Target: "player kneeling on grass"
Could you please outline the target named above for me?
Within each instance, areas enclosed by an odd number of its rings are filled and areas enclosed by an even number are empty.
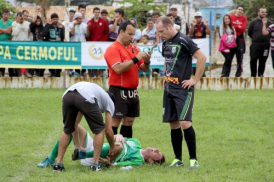
[[[126,139],[122,135],[118,134],[119,135],[115,135],[115,142],[116,140],[115,146],[117,151],[116,155],[108,156],[109,150],[109,144],[105,143],[102,148],[100,156],[100,161],[110,166],[115,166],[113,165],[122,166],[128,166],[130,165],[135,166],[139,166],[145,162],[152,163],[157,163],[161,164],[165,162],[165,158],[163,154],[157,149],[148,147],[147,149],[143,150],[138,140],[134,138]],[[88,132],[80,125],[78,125],[79,137],[81,146],[87,150],[85,152],[75,149],[74,153],[72,156],[73,160],[77,160],[80,159],[82,165],[91,166],[93,162],[93,155],[94,151],[93,144],[93,140],[90,136]],[[44,161],[38,164],[38,167],[46,167],[54,164],[56,159],[58,155],[58,149],[59,139],[55,145],[50,154]],[[72,136],[71,134],[69,145],[72,140]],[[81,115],[76,118],[81,120]],[[109,162],[113,161],[114,163]]]

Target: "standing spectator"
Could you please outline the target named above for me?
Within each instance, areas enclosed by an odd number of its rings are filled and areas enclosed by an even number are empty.
[[[13,21],[9,19],[10,12],[9,9],[6,8],[2,10],[2,17],[3,17],[0,21],[0,41],[7,41],[12,39],[12,25]],[[5,74],[5,68],[0,68],[2,78]]]
[[[28,22],[29,12],[26,10],[24,10],[22,11],[23,15],[23,20]]]
[[[87,24],[89,20],[86,16],[85,18],[86,10],[86,5],[84,4],[79,4],[78,7],[78,12],[80,12],[81,13],[83,18],[83,22]]]
[[[173,28],[178,31],[180,31],[181,27],[178,25],[174,23],[174,19],[175,21],[174,16],[174,15],[170,13],[166,15],[171,21],[173,24]]]
[[[136,30],[135,34],[133,38],[133,41],[134,45],[137,45],[137,43],[141,38],[142,34],[140,29],[138,29],[138,25],[135,18],[131,18],[130,21],[136,28]]]
[[[152,19],[153,17],[154,23],[155,23],[160,16],[161,16],[159,12],[158,11],[154,11],[152,14]]]
[[[15,41],[29,41],[29,37],[30,31],[29,22],[25,21],[24,21],[23,17],[23,13],[22,12],[18,12],[16,16],[16,21],[12,23],[12,36],[13,36],[12,40]],[[29,73],[27,68],[26,71],[25,75],[28,77],[32,77]],[[21,69],[17,69],[18,76],[21,76]],[[13,70],[10,70],[10,74],[12,75]]]
[[[200,12],[196,12],[194,16],[194,20],[193,18],[192,23],[190,26],[189,33],[188,35],[193,39],[200,38],[206,38],[206,35],[210,35],[211,33],[210,29],[208,25],[208,20],[205,20],[205,22],[202,21],[202,13]],[[196,71],[196,67],[193,67],[192,70],[192,71],[195,76]],[[205,77],[205,71],[203,74],[203,77]]]
[[[71,38],[70,36],[70,41],[73,42],[86,42],[86,37],[88,37],[90,36],[90,32],[88,28],[87,29],[87,24],[83,23],[82,14],[78,12],[74,14],[74,23],[72,25],[70,32]]]
[[[147,53],[141,52],[140,53],[138,48],[134,45],[130,44],[132,40],[135,33],[135,28],[133,24],[129,21],[125,21],[120,25],[119,30],[119,34],[117,40],[112,44],[108,47],[104,55],[106,61],[109,69],[109,91],[114,94],[116,101],[115,110],[112,121],[113,123],[112,127],[115,135],[122,119],[122,124],[120,132],[123,136],[128,138],[132,138],[132,127],[135,117],[139,117],[140,108],[139,105],[139,98],[137,88],[139,83],[139,79],[138,68],[144,72],[145,72],[149,69],[151,52]]]
[[[205,20],[205,22],[202,21],[202,13],[200,12],[196,12],[194,16],[195,20],[194,18],[190,27],[189,34],[189,36],[192,38],[206,38],[206,35],[210,35],[211,33],[211,32],[208,25],[208,20]]]
[[[265,66],[266,61],[268,57],[270,44],[270,35],[264,35],[262,34],[263,24],[262,19],[266,18],[267,11],[266,9],[262,7],[258,9],[258,16],[256,19],[252,20],[250,24],[248,30],[248,34],[250,38],[251,36],[252,42],[252,43],[250,47],[250,61],[251,77],[256,77],[257,75],[257,61],[259,58],[258,74],[259,78],[264,76]],[[267,27],[271,25],[273,23],[267,19],[267,20],[264,21],[267,21],[266,25]]]
[[[267,28],[266,26],[267,22],[268,22],[266,18],[264,18],[263,20],[262,18],[263,26],[263,32],[262,30],[263,35],[268,35],[269,33],[271,37],[270,41],[271,47],[271,52],[272,60],[273,70],[274,68],[274,24],[272,24]]]
[[[181,26],[182,23],[182,21],[181,18],[176,14],[178,13],[177,10],[177,6],[176,5],[172,5],[170,8],[170,13],[174,15],[175,21],[174,19],[174,23],[180,26],[181,28],[182,24]]]
[[[109,32],[110,30],[109,37],[109,41],[114,41],[116,40],[118,36],[118,32],[120,24],[125,20],[123,20],[124,14],[124,10],[120,8],[116,8],[118,9],[115,9],[114,14],[114,19],[109,22]]]
[[[160,17],[156,22],[156,27],[162,39],[164,40],[162,48],[162,54],[165,59],[164,65],[165,65],[164,99],[163,106],[163,122],[170,124],[171,134],[171,141],[173,148],[175,158],[169,167],[183,166],[182,157],[182,146],[183,136],[182,129],[183,129],[185,138],[189,153],[190,161],[189,169],[194,169],[199,167],[196,154],[196,137],[194,129],[192,125],[192,116],[194,93],[194,86],[200,79],[203,73],[206,61],[206,57],[203,53],[191,39],[184,34],[177,31],[173,28],[172,23],[168,17]],[[191,77],[191,71],[192,59],[193,57],[197,59],[197,71],[193,79]]]
[[[74,15],[76,12],[74,8],[70,8],[69,11],[69,27],[72,27],[73,25],[73,21]],[[65,21],[62,23],[65,28]]]
[[[109,21],[107,17],[108,15],[108,11],[106,9],[102,9],[104,10],[101,10],[101,17],[105,19],[109,25]]]
[[[35,15],[33,18],[33,19],[30,25],[30,30],[33,36],[33,41],[43,41],[43,27],[44,29],[43,25],[42,20],[40,16]],[[36,77],[37,76],[43,77],[45,69],[34,69],[36,73]]]
[[[59,22],[59,17],[56,13],[52,13],[51,16],[50,22],[46,24],[43,31],[43,35],[44,41],[64,41],[64,27],[60,21]],[[60,77],[60,75],[61,69],[49,69],[50,73],[51,73],[51,77]]]
[[[103,18],[100,17],[100,9],[97,7],[96,6],[93,10],[94,17],[90,20],[88,22],[88,28],[90,32],[90,36],[86,39],[89,41],[108,41],[109,37],[109,30],[107,21]],[[102,69],[98,70],[94,70],[88,69],[89,77],[95,76],[98,77],[102,77],[103,75],[103,71]]]
[[[90,35],[87,40],[90,41],[108,41],[109,34],[109,30],[107,21],[103,18],[100,17],[100,9],[97,7],[96,6],[93,10],[94,17],[93,18],[89,20],[87,24],[90,32]]]
[[[146,28],[142,31],[142,35],[147,35],[149,36],[149,40],[150,44],[157,45],[159,42],[159,37],[157,37],[157,33],[156,29],[154,25],[154,20],[152,18],[148,18],[147,21],[147,28]]]
[[[233,27],[235,28],[237,37],[236,40],[237,47],[235,51],[236,56],[237,60],[237,67],[235,77],[239,77],[241,76],[242,68],[243,55],[245,52],[245,46],[244,33],[246,29],[247,23],[247,17],[243,15],[244,8],[242,5],[238,5],[236,9],[236,13],[235,14],[231,14],[230,16],[232,23]]]
[[[221,52],[225,59],[225,61],[223,65],[222,74],[221,72],[221,77],[229,77],[230,72],[231,68],[231,64],[236,50],[236,31],[232,24],[230,16],[226,14],[223,18],[223,23],[224,24],[220,25],[219,32],[221,39],[219,50]]]
[[[70,36],[71,34],[70,41],[73,42],[86,42],[86,37],[88,37],[90,36],[90,32],[88,26],[87,28],[87,24],[83,23],[82,14],[78,12],[74,14],[74,23],[69,27],[70,29]],[[80,69],[76,69],[75,72],[76,72],[80,75],[85,76],[86,69],[82,69],[80,72]]]

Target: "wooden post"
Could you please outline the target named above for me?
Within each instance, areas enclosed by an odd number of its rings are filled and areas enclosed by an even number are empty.
[[[69,0],[65,0],[65,39],[68,43],[69,41],[69,3],[70,5]]]

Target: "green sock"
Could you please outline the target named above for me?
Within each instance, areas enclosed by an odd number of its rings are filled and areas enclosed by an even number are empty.
[[[50,159],[55,160],[57,158],[58,154],[58,153],[59,139],[54,146],[49,156],[47,157]],[[70,137],[69,143],[68,146],[71,142],[73,137],[72,136],[71,134]]]
[[[107,143],[105,143],[102,148],[100,155],[100,157],[105,158],[106,158],[107,154],[108,156],[109,150],[109,144]],[[92,158],[94,153],[94,150],[86,152],[87,156],[87,158]]]

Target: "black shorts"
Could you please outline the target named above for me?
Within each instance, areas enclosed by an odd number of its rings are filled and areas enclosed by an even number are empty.
[[[140,113],[140,109],[138,92],[137,89],[129,89],[121,87],[111,86],[109,88],[109,92],[113,93],[115,97],[115,111],[113,117],[119,118],[130,117],[139,117]]]
[[[163,106],[163,122],[182,121],[192,121],[192,114],[194,98],[194,91],[189,91],[182,89],[175,89],[177,90],[164,91]]]
[[[75,122],[79,111],[83,114],[91,130],[94,134],[100,133],[101,131],[105,129],[105,124],[103,121],[102,113],[97,103],[91,103],[85,99],[82,95],[77,92],[77,90],[73,90],[75,91],[70,91],[65,94],[63,98],[63,115],[64,131],[66,134],[70,134],[74,132],[75,130]]]

